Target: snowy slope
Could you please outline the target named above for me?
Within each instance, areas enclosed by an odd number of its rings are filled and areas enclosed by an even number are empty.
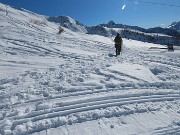
[[[8,6],[6,11],[5,5],[0,4],[0,102],[0,134],[5,135],[24,135],[29,134],[38,135],[42,135],[46,134],[51,135],[117,135],[121,134],[125,135],[134,134],[180,134],[180,54],[178,50],[174,52],[168,52],[165,50],[149,50],[150,47],[162,47],[159,45],[130,40],[123,39],[122,55],[114,58],[114,50],[113,39],[96,35],[92,35],[76,33],[64,28],[65,32],[57,35],[59,26],[57,24],[47,21],[46,17],[22,10],[15,9]]]
[[[86,27],[82,24],[77,21],[76,21],[70,17],[66,16],[60,16],[58,17],[48,17],[47,19],[52,22],[56,22],[55,23],[60,25],[61,26],[65,27],[75,32],[87,33]]]

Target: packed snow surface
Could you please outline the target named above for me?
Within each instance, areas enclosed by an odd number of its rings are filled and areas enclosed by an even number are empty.
[[[39,135],[111,135],[148,134],[163,135],[180,134],[180,51],[169,52],[166,50],[150,50],[149,47],[163,47],[159,45],[130,40],[123,39],[123,44],[121,56],[115,57],[115,50],[113,42],[113,38],[109,38],[100,36],[76,33],[64,28],[65,32],[58,34],[59,25],[47,21],[45,17],[23,10],[19,10],[0,4],[0,134],[5,135],[24,135],[28,134]]]

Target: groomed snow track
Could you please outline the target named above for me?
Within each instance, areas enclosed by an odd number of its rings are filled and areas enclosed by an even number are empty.
[[[13,133],[22,134],[28,134],[45,130],[49,128],[53,128],[64,125],[69,124],[79,123],[87,121],[96,120],[105,117],[109,118],[112,117],[118,117],[122,115],[129,115],[135,113],[141,113],[157,111],[161,108],[157,107],[153,108],[149,105],[146,103],[156,104],[156,102],[171,102],[175,100],[179,100],[180,98],[180,97],[179,93],[158,93],[154,94],[141,93],[143,94],[121,95],[107,96],[97,97],[81,100],[77,100],[70,102],[65,102],[60,104],[60,105],[52,107],[53,108],[35,110],[30,112],[25,115],[19,116],[11,116],[4,118],[12,122],[12,124],[7,126],[10,126]],[[131,104],[135,105],[140,104],[147,104],[147,106],[143,108],[137,109],[138,108],[124,109],[124,108]],[[28,131],[19,132],[18,127],[22,127],[20,126],[25,126],[27,130]],[[46,100],[42,100],[42,104],[44,102],[50,102],[48,98],[47,101]],[[101,110],[101,114],[96,113],[96,111],[100,109]],[[67,122],[64,118],[69,118],[69,120],[67,119]],[[21,105],[26,106],[26,103]],[[81,116],[81,113],[83,113],[83,116]],[[115,109],[110,109],[112,108],[117,108]],[[2,133],[5,131],[1,131]],[[71,94],[68,95],[71,96]],[[0,128],[3,129],[3,127]],[[50,98],[53,99],[55,98]],[[72,117],[73,119],[70,118]],[[29,126],[32,125],[34,126]]]

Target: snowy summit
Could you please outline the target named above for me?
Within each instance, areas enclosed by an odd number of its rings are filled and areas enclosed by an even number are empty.
[[[66,16],[66,27],[69,23],[78,24],[83,32],[75,32],[71,29],[77,29],[76,25],[70,29],[63,26],[58,23],[48,21],[46,16],[36,14],[26,10],[21,9],[16,9],[6,5],[0,4],[0,135],[25,135],[29,134],[36,135],[130,135],[134,134],[141,135],[180,135],[180,52],[178,47],[174,46],[174,51],[170,52],[166,49],[156,49],[159,48],[165,48],[166,46],[133,40],[123,38],[123,42],[121,55],[115,58],[114,37],[108,37],[86,34],[84,27]],[[59,28],[64,30],[60,33]]]

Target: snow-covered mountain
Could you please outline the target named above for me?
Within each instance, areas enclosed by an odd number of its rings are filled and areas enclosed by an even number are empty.
[[[100,24],[96,26],[89,26],[91,27],[85,26],[79,22],[69,17],[64,16],[60,16],[58,17],[48,17],[48,20],[52,22],[54,22],[59,25],[69,29],[75,32],[78,32],[92,34],[96,34],[102,36],[108,37],[112,37],[116,35],[117,33],[121,33],[121,36],[125,38],[141,41],[145,42],[156,43],[164,45],[170,45],[168,44],[175,45],[180,45],[180,33],[177,32],[177,30],[173,29],[157,27],[153,28],[146,29],[136,26],[132,26],[121,24],[117,24],[113,21],[112,20],[110,21],[106,24]]]
[[[75,32],[78,32],[87,33],[86,27],[82,24],[75,20],[70,17],[66,16],[59,16],[57,17],[48,17],[48,21],[57,23],[58,24]]]
[[[103,26],[109,28],[116,28],[127,29],[138,30],[136,31],[146,32],[145,29],[137,26],[133,26],[122,24],[117,24],[113,21],[112,20],[110,21],[106,24],[104,23],[105,24],[100,24],[100,26]]]
[[[86,34],[79,32],[75,32],[62,26],[64,30],[60,35],[58,32],[59,28],[59,24],[48,21],[46,16],[36,14],[29,11],[16,9],[0,3],[0,135],[62,135],[117,135],[121,134],[126,135],[138,134],[139,135],[180,134],[180,53],[177,46],[173,52],[169,52],[165,49],[148,49],[151,48],[165,48],[162,45],[130,40],[123,38],[123,43],[121,55],[116,58],[113,38],[103,36]],[[102,30],[108,31],[109,27]],[[114,28],[110,30],[118,30]]]
[[[107,24],[103,23],[105,24],[100,24],[100,26],[103,26],[109,28],[117,28],[126,29],[130,29],[140,31],[146,33],[158,33],[165,34],[171,36],[179,36],[177,32],[177,31],[179,27],[179,23],[177,22],[172,23],[172,25],[171,25],[167,28],[156,27],[154,28],[149,28],[147,29],[136,26],[133,26],[121,24],[117,24],[113,21],[109,21]]]
[[[133,26],[121,24],[116,24],[115,22],[111,21],[110,21],[106,24],[102,24],[98,25],[101,26],[109,28],[116,28],[125,29],[136,30],[138,33],[138,31],[146,33],[152,33],[163,34],[174,37],[180,38],[180,33],[177,32],[177,31],[179,27],[179,25],[178,25],[179,23],[176,23],[176,22],[171,25],[167,28],[156,27],[154,28],[149,28],[147,29],[136,26]]]
[[[180,31],[180,21],[178,22],[174,22],[166,28],[173,29],[174,29],[178,31],[179,33]]]
[[[165,45],[170,45],[168,44],[180,46],[180,33],[179,33],[175,30],[166,28],[156,27],[157,28],[144,29],[137,26],[131,26],[119,24],[115,24],[113,21],[111,21],[106,24],[101,24],[96,26],[90,27],[88,27],[87,31],[91,34],[95,34],[109,37],[113,37],[114,36],[118,33],[120,33],[123,38],[131,39],[146,42],[155,43]]]

